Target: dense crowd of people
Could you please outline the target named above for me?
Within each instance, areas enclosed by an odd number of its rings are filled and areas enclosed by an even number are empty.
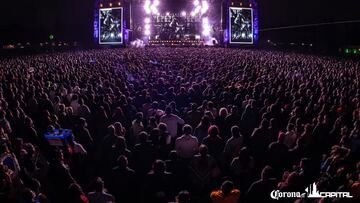
[[[156,203],[169,202],[187,203],[194,202],[232,203],[241,202],[332,202],[357,201],[360,196],[360,62],[343,59],[269,51],[216,48],[162,48],[136,49],[105,49],[4,58],[0,62],[0,202],[47,202],[92,203],[115,202],[121,203],[152,202]],[[315,182],[319,191],[349,191],[353,199],[325,198],[321,199],[293,198],[272,199],[270,193],[274,190],[293,192],[305,192],[305,188]],[[61,140],[63,146],[56,146],[43,135],[56,130],[71,129],[72,135]]]

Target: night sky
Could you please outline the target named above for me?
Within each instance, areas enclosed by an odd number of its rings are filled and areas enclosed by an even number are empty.
[[[14,42],[39,42],[48,39],[49,34],[54,34],[57,40],[61,40],[85,42],[90,42],[92,35],[92,24],[91,20],[93,13],[93,0],[6,0],[1,3],[0,40],[0,44],[4,44]],[[340,1],[318,0],[258,0],[259,7],[260,23],[260,29],[283,26],[350,20],[360,20],[360,0],[344,0]],[[303,41],[324,43],[345,44],[360,44],[360,23],[355,24],[351,24],[332,26],[323,26],[315,28],[306,28],[291,30],[287,30],[260,32],[260,36],[262,40],[271,39],[277,41]]]

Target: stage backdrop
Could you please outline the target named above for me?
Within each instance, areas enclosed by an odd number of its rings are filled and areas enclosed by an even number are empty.
[[[189,38],[195,38],[196,34],[200,36],[201,31],[200,29],[201,23],[201,19],[197,16],[192,16],[188,15],[184,16],[179,13],[171,13],[162,13],[158,15],[152,15],[152,27],[153,31],[151,35],[150,34],[151,39],[160,40],[177,40]]]
[[[254,43],[253,22],[253,9],[251,8],[233,7],[229,7],[229,34],[230,44],[252,44]]]
[[[99,44],[122,44],[123,42],[123,28],[122,24],[123,20],[123,8],[121,7],[114,7],[112,8],[100,8],[99,11]]]

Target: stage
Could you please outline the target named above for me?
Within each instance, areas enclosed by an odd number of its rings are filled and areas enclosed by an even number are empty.
[[[230,46],[253,45],[257,43],[258,37],[258,16],[256,0],[248,0],[244,1],[232,0],[181,0],[177,1],[165,0],[128,0],[118,1],[98,0],[95,2],[94,19],[94,44],[101,46],[106,45],[129,46],[134,42],[139,41],[146,46],[201,46],[205,45],[212,46]]]

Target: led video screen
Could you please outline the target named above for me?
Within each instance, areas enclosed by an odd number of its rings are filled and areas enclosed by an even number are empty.
[[[193,38],[197,35],[199,35],[200,31],[201,22],[199,17],[195,16],[188,15],[184,15],[180,13],[165,13],[163,14],[152,15],[152,30],[151,39],[162,40],[177,40],[189,38]]]
[[[229,20],[230,26],[229,24],[230,42],[232,44],[253,44],[253,13],[251,8],[230,7],[229,10]]]
[[[99,44],[121,44],[123,41],[122,23],[123,19],[123,10],[120,6],[115,8],[104,8],[99,10]]]

